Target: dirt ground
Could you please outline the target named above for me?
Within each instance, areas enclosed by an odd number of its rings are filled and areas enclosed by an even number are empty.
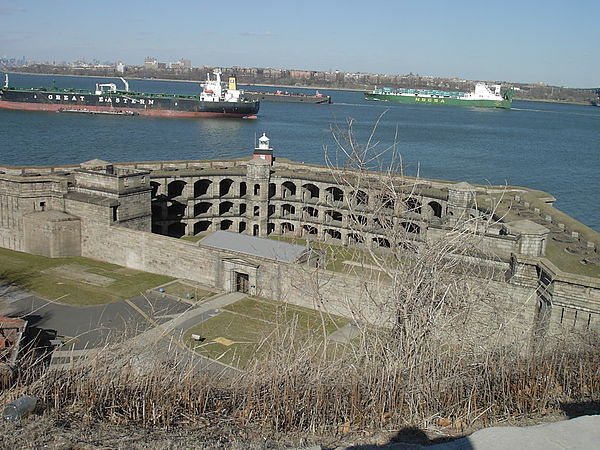
[[[66,417],[58,419],[49,415],[34,415],[17,422],[6,422],[0,430],[0,449],[24,449],[77,450],[142,449],[164,450],[171,449],[216,449],[249,450],[317,448],[328,449],[365,449],[384,448],[391,443],[406,443],[402,448],[409,449],[417,449],[423,446],[448,442],[472,433],[482,426],[460,431],[450,428],[424,431],[411,427],[393,432],[382,432],[374,433],[362,432],[342,433],[332,436],[285,435],[265,437],[248,429],[241,428],[234,423],[224,420],[195,429],[178,428],[172,429],[148,429],[97,422],[84,423],[78,419]],[[566,415],[558,412],[534,419],[521,418],[496,424],[493,426],[528,426],[542,423],[568,419]]]
[[[41,416],[32,416],[19,422],[5,423],[0,431],[0,449],[49,449],[54,450],[141,449],[165,450],[170,449],[263,449],[282,448],[277,445],[271,445],[257,437],[252,437],[238,430],[230,430],[226,433],[222,428],[208,427],[196,430],[176,429],[172,430],[152,429],[96,423],[85,424]]]

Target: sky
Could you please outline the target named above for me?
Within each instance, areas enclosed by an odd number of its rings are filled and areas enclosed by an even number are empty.
[[[575,87],[600,87],[600,59],[598,55],[600,40],[600,0],[506,0],[502,1],[440,0],[415,1],[355,0],[246,0],[213,1],[195,0],[147,1],[137,0],[0,0],[0,57],[21,58],[38,61],[72,61],[79,60],[122,61],[126,64],[142,65],[145,57],[152,56],[163,62],[190,59],[193,66],[232,66],[285,68],[306,70],[428,75],[479,80],[518,82],[542,82],[553,85]]]

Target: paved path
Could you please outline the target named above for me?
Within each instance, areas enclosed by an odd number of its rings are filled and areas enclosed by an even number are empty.
[[[348,260],[343,260],[343,264],[354,266],[361,268],[366,268],[376,270],[381,270],[381,267],[375,265],[365,264],[365,263]]]
[[[590,415],[562,421],[525,427],[493,427],[479,430],[468,436],[453,441],[430,445],[422,445],[402,442],[383,445],[363,445],[339,447],[335,450],[427,450],[431,449],[438,450],[578,450],[600,449],[600,415]]]
[[[193,326],[218,314],[220,309],[247,296],[240,293],[216,294],[196,304],[188,301],[180,301],[173,297],[150,291],[137,297],[116,303],[94,306],[79,306],[63,304],[47,300],[17,289],[12,289],[0,298],[0,308],[4,314],[26,318],[29,326],[54,332],[65,344],[55,349],[52,358],[52,366],[57,368],[66,367],[77,361],[92,358],[107,345],[125,340],[139,351],[151,348],[154,354],[168,357],[172,348],[177,348],[183,364],[197,359],[199,364],[206,366],[210,361],[195,354],[183,342],[182,338],[185,331]],[[222,369],[230,367],[217,363]]]
[[[239,293],[216,294],[191,308],[189,304],[179,305],[182,309],[180,313],[155,315],[157,308],[150,308],[148,304],[163,300],[162,296],[147,297],[146,304],[135,299],[125,300],[119,306],[118,311],[122,312],[127,311],[129,323],[135,323],[138,333],[126,343],[131,346],[131,355],[145,355],[140,358],[146,360],[149,367],[152,359],[168,359],[174,348],[177,352],[179,363],[183,365],[193,362],[195,367],[216,365],[220,369],[233,369],[223,364],[214,362],[195,354],[183,341],[184,332],[193,326],[218,314],[220,309],[247,296]],[[85,346],[82,338],[85,332],[63,346],[54,350],[51,365],[55,368],[65,368],[78,361],[91,360],[100,352],[104,350],[104,342],[97,339],[93,341],[85,340]],[[94,309],[88,309],[87,313],[99,312]],[[163,311],[165,307],[158,310]]]
[[[158,327],[155,327],[140,334],[133,339],[134,343],[139,342],[146,343],[154,339],[159,340],[168,333],[173,336],[181,334],[193,326],[217,314],[219,309],[236,302],[248,295],[236,292],[214,296],[204,301],[194,308],[186,311],[178,315],[174,318],[162,324]]]
[[[457,450],[503,450],[508,449],[531,450],[583,450],[600,448],[600,416],[583,416],[570,420],[527,427],[494,427],[480,430],[467,437],[449,443],[437,445],[427,448]]]
[[[4,313],[13,316],[22,317],[27,320],[29,327],[36,327],[43,330],[53,330],[60,336],[70,339],[72,346],[77,349],[81,349],[104,346],[108,342],[116,342],[147,330],[150,326],[146,320],[130,306],[131,302],[151,317],[156,317],[180,314],[192,308],[188,303],[183,302],[151,292],[130,299],[130,303],[123,301],[109,304],[93,306],[79,306],[63,304],[50,301],[25,292],[20,291],[11,293],[9,297],[2,300]],[[157,318],[157,323],[163,323],[169,320],[168,318]]]

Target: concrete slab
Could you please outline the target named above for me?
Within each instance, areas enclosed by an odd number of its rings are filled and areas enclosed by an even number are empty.
[[[87,267],[75,264],[66,264],[41,271],[43,273],[52,274],[61,278],[78,281],[100,287],[105,287],[109,286],[115,282],[115,279],[90,272]]]
[[[575,450],[586,450],[600,447],[600,416],[583,416],[569,420],[527,427],[494,427],[480,430],[467,437],[448,443],[431,446],[427,448],[461,450],[503,450],[508,449],[531,450],[562,450],[566,449]]]
[[[379,445],[364,445],[337,447],[337,450],[348,450],[352,449],[369,450],[430,450],[505,450],[509,449],[528,450],[587,450],[600,448],[600,415],[584,416],[568,420],[525,427],[493,427],[480,430],[468,436],[453,441],[430,445],[421,445],[409,442],[402,442]],[[424,436],[424,432],[416,431]]]

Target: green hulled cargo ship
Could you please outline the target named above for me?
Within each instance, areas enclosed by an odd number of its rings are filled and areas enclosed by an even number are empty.
[[[415,104],[449,106],[477,107],[510,109],[512,104],[513,89],[509,88],[501,93],[501,85],[495,85],[493,91],[486,85],[482,83],[477,83],[473,92],[454,92],[435,90],[405,89],[399,89],[383,88],[364,93],[365,99],[369,100],[386,101]]]

